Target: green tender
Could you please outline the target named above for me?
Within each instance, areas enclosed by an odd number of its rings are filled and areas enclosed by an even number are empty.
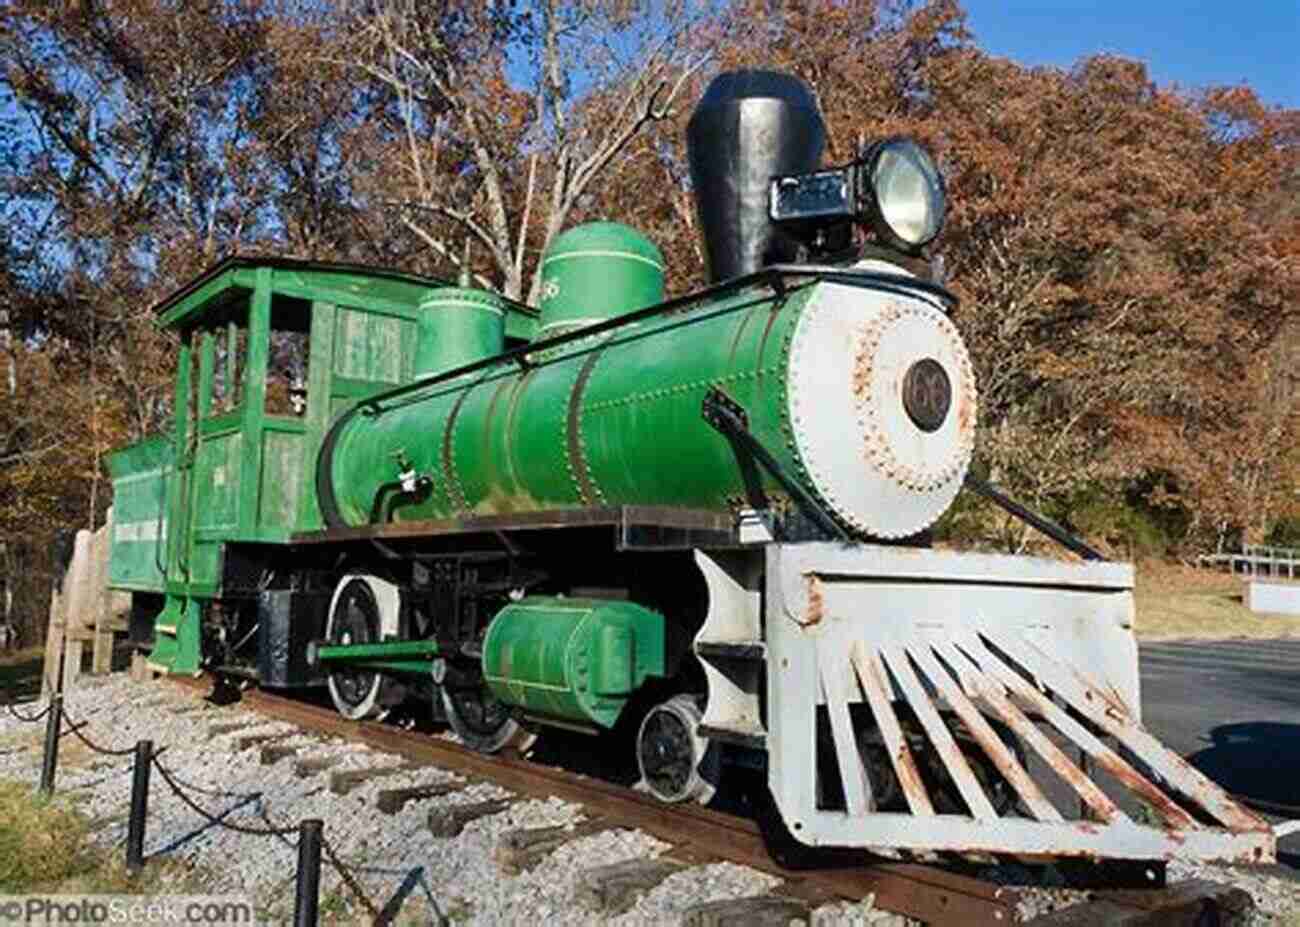
[[[494,697],[538,717],[612,728],[631,695],[650,676],[665,675],[664,619],[660,614],[627,601],[531,597],[503,608],[491,622],[484,642],[482,662],[485,680]]]
[[[143,592],[163,592],[165,581],[161,566],[164,562],[167,523],[165,505],[168,481],[173,471],[174,454],[171,442],[162,436],[137,443],[113,452],[108,456],[107,463],[113,484],[114,524],[110,553],[109,585],[115,588]]]
[[[400,460],[431,480],[429,489],[397,497],[392,506],[392,520],[404,521],[507,514],[589,506],[646,504],[721,509],[744,503],[746,478],[729,443],[701,417],[701,402],[710,387],[720,387],[748,410],[751,430],[791,474],[803,475],[787,422],[786,379],[790,341],[796,321],[818,284],[807,284],[778,295],[758,287],[531,356],[531,365],[498,364],[391,400],[344,423],[327,464],[342,521],[350,525],[367,524],[376,492],[399,475]],[[763,473],[764,490],[780,499],[780,488]]]

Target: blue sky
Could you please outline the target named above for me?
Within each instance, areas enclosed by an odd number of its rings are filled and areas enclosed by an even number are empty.
[[[1239,0],[1235,3],[1184,0],[962,0],[978,47],[1028,65],[1068,66],[1081,57],[1098,52],[1114,53],[1144,61],[1153,79],[1162,86],[1174,83],[1189,89],[1225,84],[1249,84],[1267,104],[1300,109],[1300,0]]]

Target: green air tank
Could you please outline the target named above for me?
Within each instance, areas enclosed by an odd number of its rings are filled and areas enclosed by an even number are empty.
[[[490,292],[462,287],[450,287],[436,291],[419,306],[418,333],[414,369],[417,379],[498,354],[503,350],[505,313],[499,297]]]

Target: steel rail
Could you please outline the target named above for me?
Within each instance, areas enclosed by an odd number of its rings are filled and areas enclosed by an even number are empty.
[[[377,723],[348,721],[329,709],[254,689],[241,694],[243,706],[280,720],[472,777],[486,779],[526,797],[545,798],[552,796],[583,805],[589,816],[598,816],[616,826],[636,828],[672,845],[671,857],[693,864],[726,859],[777,876],[785,881],[776,891],[815,905],[837,900],[858,901],[873,893],[878,907],[919,919],[934,927],[1014,924],[1019,894],[1016,889],[919,864],[901,863],[859,864],[842,863],[835,868],[791,872],[780,867],[770,856],[754,821],[690,804],[668,805],[626,787],[537,764],[511,754],[484,755],[453,743]],[[206,688],[210,682],[202,678],[171,680],[190,689]]]

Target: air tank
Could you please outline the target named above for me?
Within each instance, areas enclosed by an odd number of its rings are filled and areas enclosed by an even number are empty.
[[[764,266],[796,259],[797,242],[770,222],[768,210],[769,182],[774,175],[811,171],[818,168],[825,143],[825,128],[810,89],[796,77],[771,71],[743,70],[720,74],[710,84],[691,117],[687,131],[690,167],[699,222],[704,236],[711,280],[717,282],[759,270]]]
[[[448,287],[436,291],[420,305],[414,373],[417,379],[500,354],[504,346],[504,310],[500,300],[495,294],[482,290],[463,287]]]

